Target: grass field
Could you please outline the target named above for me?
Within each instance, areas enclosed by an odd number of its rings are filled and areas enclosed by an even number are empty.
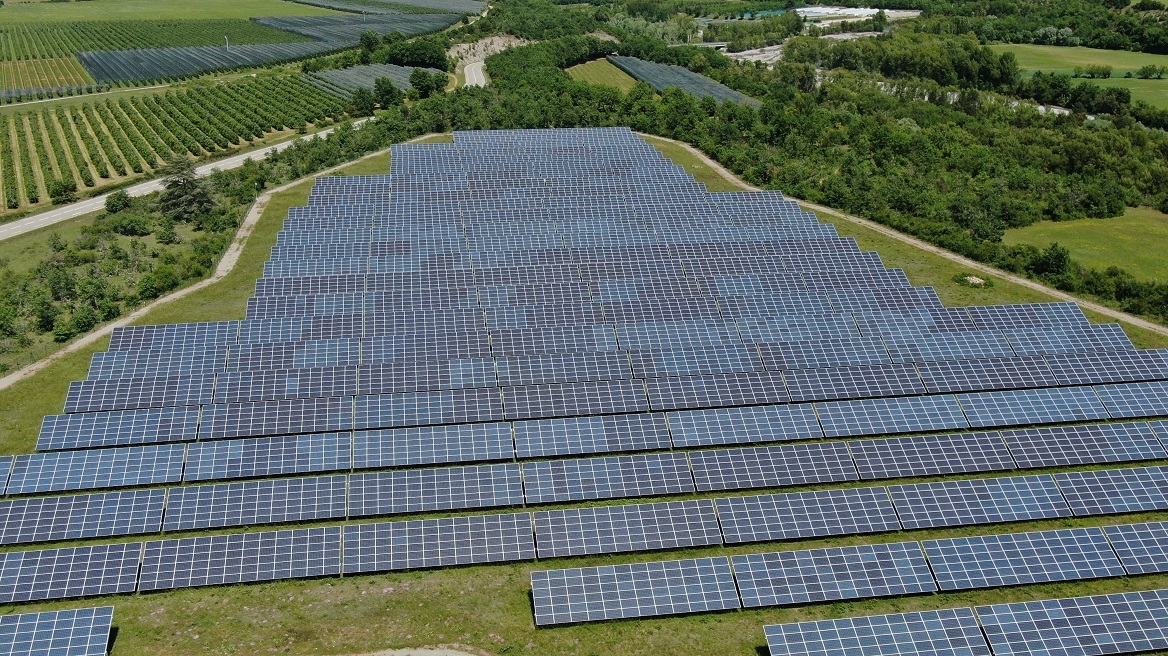
[[[624,91],[630,90],[636,83],[635,79],[609,62],[605,59],[600,59],[568,68],[566,72],[574,79],[595,84],[614,86]]]
[[[1124,268],[1138,278],[1168,280],[1168,259],[1164,255],[1168,250],[1168,216],[1151,208],[1142,207],[1129,209],[1122,217],[1103,219],[1086,219],[1064,222],[1041,222],[1022,228],[1009,230],[1003,239],[1006,244],[1030,244],[1041,248],[1056,242],[1068,249],[1073,257],[1084,264],[1101,269],[1113,266]]]
[[[1106,79],[1093,79],[1088,81],[1104,87],[1126,87],[1131,89],[1133,100],[1143,100],[1157,107],[1168,108],[1168,79],[1157,80],[1127,79],[1122,76],[1127,72],[1133,72],[1147,64],[1168,65],[1168,55],[1161,55],[1124,51],[1096,49],[1081,47],[1069,47],[1016,44],[990,45],[993,50],[1014,52],[1020,68],[1026,71],[1054,72],[1072,74],[1076,66],[1084,67],[1090,64],[1109,65],[1113,67],[1113,77]]]
[[[199,0],[195,2],[188,2],[149,0],[89,0],[81,2],[49,2],[6,4],[0,8],[0,24],[23,22],[113,20],[208,19],[247,18],[265,16],[338,14],[331,10],[279,0]]]
[[[18,606],[20,612],[113,603],[118,634],[111,656],[182,656],[253,653],[308,654],[360,654],[387,648],[461,643],[487,654],[593,656],[764,655],[763,624],[1168,587],[1168,575],[1159,575],[850,602],[535,629],[532,623],[529,576],[532,570],[947,537],[1168,519],[1168,513],[1073,519],[727,547],[551,560],[540,562],[221,587]],[[249,241],[236,269],[223,281],[151,312],[141,323],[200,321],[240,317],[289,206],[304,204],[312,182],[307,181],[274,198]],[[42,415],[60,410],[68,380],[83,378],[90,354],[105,347],[103,343],[62,359],[34,378],[0,393],[0,452],[27,452],[31,447]],[[1000,281],[990,289],[972,290],[950,282],[956,268],[946,260],[849,223],[839,223],[841,233],[855,235],[863,248],[880,250],[887,265],[904,267],[915,284],[935,284],[947,303],[1001,303],[1050,300],[1035,292]],[[712,187],[714,171],[692,168],[697,160],[675,145],[659,142],[654,144]],[[387,155],[347,167],[346,174],[380,173],[388,169]],[[723,180],[717,186],[727,190],[737,188]],[[445,134],[431,141],[450,141]]]

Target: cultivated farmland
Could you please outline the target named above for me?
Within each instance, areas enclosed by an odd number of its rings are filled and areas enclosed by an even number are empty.
[[[0,178],[5,208],[14,209],[48,200],[48,184],[55,179],[74,180],[79,189],[98,187],[158,168],[161,162],[174,155],[204,157],[276,132],[342,113],[343,102],[306,84],[300,76],[290,77],[268,77],[194,89],[50,107],[45,105],[27,112],[11,113],[0,119]]]
[[[350,98],[357,88],[373,89],[376,79],[387,78],[400,89],[408,90],[413,87],[408,78],[415,68],[386,64],[379,65],[358,66],[342,69],[336,69],[313,74],[307,79],[310,83],[324,91],[343,98]],[[430,74],[443,73],[435,69],[424,68]]]
[[[349,44],[355,44],[363,32],[374,31],[384,34],[399,32],[406,36],[411,36],[441,30],[457,22],[459,17],[452,14],[389,14],[372,17],[352,15],[317,17],[267,17],[255,19],[259,24],[326,42]]]
[[[608,60],[617,67],[634,78],[646,82],[659,92],[671,87],[676,87],[699,97],[711,97],[718,101],[728,100],[758,105],[757,101],[701,75],[679,66],[654,63],[631,57],[609,56]]]
[[[479,0],[402,0],[398,1],[378,0],[292,0],[299,3],[320,7],[355,12],[380,13],[435,13],[480,14],[487,4]]]

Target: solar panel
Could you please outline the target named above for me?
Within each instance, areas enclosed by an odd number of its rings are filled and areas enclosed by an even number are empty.
[[[16,499],[0,502],[0,544],[14,544],[99,537],[130,535],[156,532],[160,530],[166,493],[163,488],[98,494]]]
[[[344,574],[386,571],[393,571],[474,564],[534,560],[535,548],[529,513],[500,515],[483,515],[369,524],[345,525],[344,530]]]
[[[183,481],[198,481],[257,477],[347,470],[351,468],[351,438],[349,433],[344,432],[197,443],[189,446]]]
[[[77,381],[70,383],[64,409],[65,413],[106,411],[147,407],[180,406],[190,406],[210,403],[215,381],[215,375],[202,374],[190,376],[152,377]]]
[[[657,378],[645,380],[645,386],[648,391],[650,404],[654,410],[673,410],[689,408],[707,408],[727,406],[784,403],[789,400],[781,372],[741,372],[735,373],[700,376]]]
[[[536,626],[540,626],[633,617],[645,617],[740,608],[740,603],[729,561],[726,557],[696,559],[532,572],[531,577]]]
[[[540,511],[534,513],[535,534],[539,558],[628,552],[722,544],[721,534],[713,503],[709,500],[684,501]]]
[[[1168,590],[1147,591],[994,605],[977,607],[976,611],[995,654],[1031,654],[1049,656],[1079,656],[1085,654],[1127,654],[1168,648]]]
[[[825,435],[829,437],[922,432],[970,428],[969,424],[954,396],[944,395],[847,401],[821,402],[814,405]]]
[[[913,395],[926,393],[926,389],[915,367],[910,364],[881,364],[874,365],[812,369],[789,370],[783,373],[792,402]]]
[[[1035,356],[1028,357],[996,358],[969,360],[943,360],[920,362],[915,365],[929,393],[963,392],[1056,386],[1063,383],[1052,372],[1043,358]]]
[[[514,422],[515,449],[519,458],[523,458],[662,449],[669,449],[671,444],[669,427],[662,413],[569,418]]]
[[[353,401],[351,397],[332,397],[210,405],[203,406],[198,435],[200,440],[240,437],[349,430],[353,428]]]
[[[996,433],[963,433],[927,436],[854,441],[849,443],[852,456],[861,479],[875,479],[1005,470],[1012,469],[1016,466],[1000,435]]]
[[[1158,380],[1168,379],[1168,352],[1162,349],[1141,351],[1112,351],[1048,355],[1044,358],[1060,385],[1078,385]]]
[[[858,475],[845,442],[823,442],[817,443],[750,448],[698,451],[691,454],[693,476],[699,491],[776,487],[814,483],[858,480]]]
[[[54,415],[44,416],[36,446],[36,451],[43,451],[186,441],[195,441],[199,415],[199,407],[169,407],[119,411]]]
[[[346,366],[227,372],[219,375],[215,381],[214,403],[235,403],[249,401],[272,400],[311,397],[328,397],[351,396],[357,394],[357,366]]]
[[[1168,469],[1161,467],[1136,468],[1070,472],[1055,474],[1055,478],[1068,504],[1076,516],[1085,516],[1158,510],[1168,510]]]
[[[701,446],[759,443],[818,438],[824,436],[813,407],[809,404],[795,404],[740,408],[721,408],[671,412],[667,414],[673,445],[679,448]]]
[[[1144,423],[1124,423],[1027,429],[1003,432],[1002,436],[1019,467],[1027,468],[1077,464],[1093,464],[1158,459],[1168,457],[1163,447],[1150,427]]]
[[[139,559],[142,552],[142,542],[28,551],[12,551],[0,554],[0,602],[9,603],[81,597],[132,592],[136,589]]]
[[[519,466],[513,463],[481,466],[402,470],[350,475],[348,515],[352,517],[459,509],[519,505],[523,504],[523,488]]]
[[[970,480],[954,480],[930,483],[890,486],[888,490],[903,525],[906,530],[947,526],[957,526],[1068,517],[1071,512],[1052,477],[1043,475]]]
[[[500,421],[505,418],[498,388],[469,388],[463,389],[356,397],[354,429],[389,428],[477,422],[484,421]]]
[[[1136,418],[1168,415],[1168,382],[1142,382],[1136,383],[1109,385],[1100,385],[1093,387],[1112,418]]]
[[[495,359],[494,364],[498,372],[498,385],[503,386],[518,386],[631,378],[633,374],[626,353],[619,351],[595,351],[575,353],[563,353]]]
[[[1123,565],[1124,570],[1130,575],[1152,573],[1168,571],[1168,523],[1162,522],[1145,523],[1111,526],[1104,526],[1103,530]]]
[[[538,385],[503,388],[503,401],[507,419],[515,420],[551,417],[640,412],[649,411],[649,404],[645,396],[644,384],[638,379],[623,379],[547,385]]]
[[[109,643],[114,609],[111,605],[103,607],[4,615],[0,617],[0,652],[12,656],[106,656]]]
[[[731,345],[659,350],[644,350],[630,351],[627,356],[632,365],[632,374],[639,378],[652,378],[674,376],[685,376],[754,371],[760,371],[764,369],[757,347],[750,345],[735,346]]]
[[[991,656],[991,651],[971,608],[955,608],[890,615],[870,616],[763,626],[770,654],[793,656]]]
[[[523,480],[525,497],[528,504],[683,493],[694,491],[693,479],[685,455],[678,453],[656,453],[585,459],[529,462],[523,464]]]
[[[187,486],[171,488],[167,499],[165,519],[162,529],[166,531],[188,530],[342,518],[346,515],[347,476],[339,475],[323,477],[255,481],[198,486]]]
[[[855,337],[848,339],[758,344],[766,368],[774,370],[795,369],[807,369],[825,367],[837,367],[857,365],[882,364],[890,362],[888,351],[881,339],[868,337]]]
[[[888,544],[866,545],[732,556],[731,560],[744,608],[775,606],[935,592],[938,588],[919,544],[914,541]]]
[[[185,444],[174,444],[116,448],[85,451],[70,451],[15,456],[6,491],[7,495],[76,490],[122,487],[178,482],[182,475]]]
[[[899,530],[901,525],[886,489],[881,487],[828,490],[781,494],[719,498],[715,500],[725,542],[729,544],[737,543],[805,538],[830,535],[854,535]]]
[[[143,551],[139,590],[146,591],[336,575],[341,573],[342,545],[342,526],[174,539],[147,542]]]
[[[353,436],[353,465],[354,469],[396,467],[416,465],[453,463],[512,459],[515,455],[510,423],[489,423],[365,431],[356,431]]]
[[[1096,527],[1035,532],[951,538],[939,540],[925,540],[922,544],[941,590],[960,590],[1046,582],[1123,576],[1125,571],[1101,529]]]
[[[1072,387],[974,393],[956,395],[972,427],[996,427],[1106,419],[1111,418],[1091,387]]]

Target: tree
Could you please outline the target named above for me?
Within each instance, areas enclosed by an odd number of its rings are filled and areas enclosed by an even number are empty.
[[[880,9],[872,18],[873,31],[884,31],[888,25],[888,20],[887,15],[884,9]]]
[[[367,52],[372,53],[381,45],[382,41],[380,34],[372,29],[361,34],[359,38],[359,45]]]
[[[77,200],[77,186],[75,181],[70,175],[69,177],[55,178],[48,181],[47,188],[49,195],[52,200],[53,204],[65,204],[73,202]]]
[[[204,180],[198,177],[193,163],[185,157],[176,156],[171,158],[163,169],[164,178],[163,183],[164,189],[159,196],[159,206],[163,215],[173,221],[191,222],[210,213],[214,208],[214,202]]]
[[[1168,74],[1168,66],[1149,64],[1142,67],[1136,71],[1136,76],[1142,79],[1162,79],[1167,72]]]
[[[387,108],[401,103],[405,96],[404,92],[393,84],[389,78],[381,77],[376,79],[375,78],[373,94],[378,104],[383,108]]]
[[[423,68],[416,68],[410,73],[409,81],[411,86],[417,93],[420,98],[425,98],[430,96],[434,90],[434,77]]]
[[[117,190],[108,195],[106,200],[105,207],[106,213],[115,214],[127,209],[131,206],[132,202],[131,198],[125,190]]]
[[[359,116],[369,116],[373,114],[377,101],[372,91],[364,87],[358,87],[353,93],[351,100],[354,115]]]

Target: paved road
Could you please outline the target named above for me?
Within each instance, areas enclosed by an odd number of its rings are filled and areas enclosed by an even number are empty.
[[[69,204],[0,226],[0,240],[9,238],[102,209],[108,194],[103,195]],[[284,150],[297,141],[314,136],[326,136],[336,128],[328,128],[315,134],[279,143],[265,149],[238,154],[200,166],[195,170],[199,176],[209,175],[213,169],[226,170],[240,167],[248,159],[256,160],[266,158],[269,152]],[[163,188],[161,180],[155,179],[134,185],[125,189],[132,196],[140,196],[159,191]],[[358,124],[369,119],[362,119],[353,123]]]
[[[465,82],[465,86],[475,86],[484,87],[488,84],[484,69],[485,62],[474,62],[467,65],[464,70]]]

